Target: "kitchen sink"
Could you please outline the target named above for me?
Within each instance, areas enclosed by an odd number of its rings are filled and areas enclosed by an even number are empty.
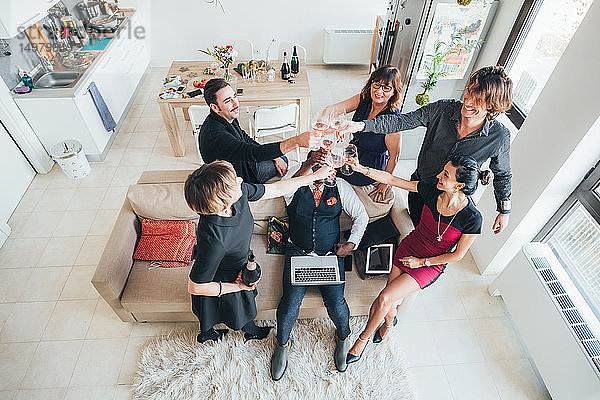
[[[41,88],[52,88],[69,86],[73,83],[80,77],[81,73],[73,71],[52,71],[44,74],[34,82],[34,87]]]

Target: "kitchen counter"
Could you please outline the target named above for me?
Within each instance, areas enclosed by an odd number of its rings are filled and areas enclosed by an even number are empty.
[[[75,84],[71,87],[43,88],[35,88],[35,81],[34,88],[31,92],[24,94],[19,94],[11,91],[12,97],[21,99],[28,98],[70,98],[81,92],[83,86],[86,82],[87,78],[91,75],[106,58],[106,54],[110,51],[115,44],[116,40],[121,33],[132,35],[135,27],[133,27],[127,32],[123,32],[127,27],[129,22],[135,14],[135,11],[126,11],[124,14],[125,18],[114,33],[105,33],[100,37],[108,38],[112,38],[104,50],[83,50],[87,52],[97,53],[97,55],[90,65],[84,69],[74,69],[64,68],[61,66],[55,67],[54,71],[69,71],[80,72],[81,76],[76,80]],[[81,51],[81,49],[74,52],[75,53]]]

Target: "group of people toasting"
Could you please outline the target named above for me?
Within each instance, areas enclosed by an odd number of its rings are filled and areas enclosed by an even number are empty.
[[[350,343],[349,310],[344,294],[344,283],[319,286],[328,315],[336,326],[334,360],[337,371],[344,372],[349,364],[359,360],[371,336],[374,343],[382,342],[397,322],[396,307],[406,296],[430,285],[442,274],[447,264],[462,259],[482,229],[482,217],[471,197],[479,184],[488,184],[492,172],[498,214],[490,228],[497,234],[507,227],[511,205],[510,133],[495,117],[512,107],[512,82],[501,66],[485,67],[471,74],[463,92],[463,100],[440,100],[408,113],[399,113],[402,86],[399,71],[390,65],[373,71],[360,94],[325,108],[323,115],[353,114],[352,120],[337,128],[340,137],[350,137],[358,156],[343,160],[354,172],[348,175],[337,174],[330,164],[330,149],[321,145],[322,132],[310,131],[280,142],[261,145],[248,136],[238,124],[239,104],[234,90],[222,79],[211,79],[205,86],[204,97],[211,110],[200,131],[199,146],[205,164],[190,175],[185,185],[185,197],[190,207],[200,215],[197,236],[197,255],[190,272],[188,289],[192,297],[192,308],[200,322],[199,342],[220,339],[227,331],[214,329],[215,324],[222,323],[234,330],[243,330],[246,339],[264,339],[272,328],[255,325],[257,286],[248,286],[240,277],[247,263],[254,220],[247,202],[283,196],[289,219],[290,240],[287,244],[282,280],[283,294],[277,309],[277,344],[271,359],[270,371],[273,380],[281,379],[287,368],[289,352],[293,344],[290,338],[307,286],[292,285],[290,279],[290,261],[293,256],[337,254],[342,281],[344,276],[343,258],[358,246],[369,222],[387,215],[394,201],[392,186],[409,191],[409,212],[415,229],[398,244],[386,286],[373,301],[366,325],[354,343]],[[409,180],[392,175],[400,153],[402,132],[421,126],[427,128],[415,170]],[[312,149],[302,164],[294,169],[284,155],[299,147]],[[340,236],[339,218],[343,210],[353,220],[349,239],[343,243]],[[479,169],[488,159],[491,171]],[[268,184],[264,183],[277,176],[283,179]]]

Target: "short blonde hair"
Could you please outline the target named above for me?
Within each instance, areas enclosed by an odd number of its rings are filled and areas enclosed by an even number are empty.
[[[505,113],[511,108],[513,99],[513,84],[502,66],[490,66],[484,67],[472,73],[465,87],[464,92],[468,92],[470,95],[482,100],[485,104],[488,114],[488,119],[493,119],[501,113]]]
[[[208,164],[205,164],[188,176],[184,186],[184,192],[186,201],[189,207],[196,213],[205,215],[216,214],[220,212],[232,203],[237,183],[236,180],[237,176],[232,164],[226,161],[217,160]]]

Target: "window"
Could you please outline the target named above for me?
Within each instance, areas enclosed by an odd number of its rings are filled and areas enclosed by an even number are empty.
[[[514,104],[508,115],[512,122],[519,128],[534,104],[567,46],[584,17],[593,0],[525,0],[522,8],[499,60],[499,64],[506,67],[514,84]]]
[[[536,239],[547,243],[555,253],[577,288],[595,314],[600,320],[600,165],[600,161],[580,184],[536,237]]]

